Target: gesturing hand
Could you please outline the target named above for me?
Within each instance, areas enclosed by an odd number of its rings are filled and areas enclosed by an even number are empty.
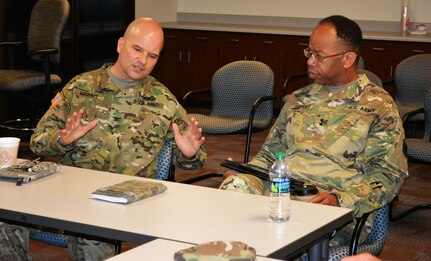
[[[67,145],[77,140],[83,136],[96,126],[98,124],[97,120],[92,120],[89,124],[85,125],[81,125],[81,121],[83,114],[84,113],[82,109],[78,112],[74,112],[71,117],[66,120],[66,125],[65,129],[61,130],[61,138],[60,142],[63,144]]]
[[[178,126],[175,122],[172,125],[173,132],[174,130],[175,141],[178,147],[182,153],[186,158],[192,158],[198,151],[205,140],[205,137],[202,136],[202,130],[199,126],[198,122],[193,118],[191,118],[189,124],[187,128],[181,136]]]

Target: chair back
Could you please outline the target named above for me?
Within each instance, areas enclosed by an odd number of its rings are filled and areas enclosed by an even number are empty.
[[[381,87],[383,87],[383,84],[381,80],[377,75],[370,71],[365,69],[358,69],[358,73],[361,74],[366,74],[367,78],[372,82],[377,85]]]
[[[388,204],[378,210],[376,215],[375,220],[370,233],[364,243],[358,246],[358,253],[369,252],[377,256],[383,248],[388,233],[389,217],[389,209],[390,205]]]
[[[423,139],[428,142],[431,142],[431,89],[430,87],[426,94],[425,99],[424,109],[425,113],[425,120],[424,133],[424,137]]]
[[[166,139],[157,157],[157,164],[156,179],[174,181],[174,166],[172,165],[173,153],[173,141]]]
[[[271,68],[262,62],[242,60],[229,63],[216,71],[212,79],[212,107],[211,116],[234,118],[248,118],[254,103],[259,97],[268,96],[272,96],[274,92],[274,74]],[[273,114],[273,101],[268,101],[259,106],[255,115],[255,120],[264,120],[268,127],[271,122]]]
[[[396,87],[395,100],[399,105],[407,105],[420,108],[423,108],[426,91],[431,88],[431,79],[430,75],[431,69],[431,54],[418,54],[405,59],[397,65],[394,78]]]
[[[67,0],[38,0],[34,6],[31,13],[27,39],[27,49],[29,52],[33,50],[54,48],[60,50],[60,44],[62,33],[65,27],[69,14],[70,7]],[[60,59],[60,51],[56,54],[50,56],[50,62],[59,63]],[[43,60],[38,56],[33,56],[32,59]]]
[[[388,232],[389,218],[389,204],[377,210],[377,213],[370,233],[367,238],[364,242],[357,245],[356,253],[363,253],[368,252],[376,256],[380,253],[383,248],[385,242],[387,237]],[[340,246],[330,247],[329,252],[329,260],[333,261],[337,260],[337,261],[349,255],[350,245],[342,245]],[[360,230],[358,233],[360,234]],[[368,215],[365,216],[368,217]]]
[[[365,64],[363,59],[361,55],[359,58],[358,65],[358,69],[365,69]]]

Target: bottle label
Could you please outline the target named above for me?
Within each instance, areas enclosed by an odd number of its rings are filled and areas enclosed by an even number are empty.
[[[280,180],[275,180],[271,182],[271,192],[274,193],[289,193],[290,191],[290,180],[288,179],[278,179]]]

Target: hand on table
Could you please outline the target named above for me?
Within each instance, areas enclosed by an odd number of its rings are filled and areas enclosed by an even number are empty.
[[[202,135],[202,130],[199,126],[198,122],[193,118],[191,118],[189,124],[187,128],[182,135],[179,131],[178,125],[175,123],[172,124],[172,128],[174,132],[175,141],[179,149],[186,158],[190,158],[194,157],[206,139]]]
[[[92,129],[98,125],[97,119],[92,121],[86,125],[81,125],[81,120],[84,113],[82,109],[78,112],[74,112],[71,117],[66,120],[66,125],[65,129],[61,130],[61,138],[60,142],[63,144],[67,145],[72,143],[82,137]]]
[[[338,203],[338,201],[335,195],[327,193],[328,192],[320,192],[317,194],[308,201],[308,202],[321,204],[326,205],[335,206],[339,206]]]

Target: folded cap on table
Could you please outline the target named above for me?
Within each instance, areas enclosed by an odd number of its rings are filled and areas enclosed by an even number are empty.
[[[214,241],[212,242],[204,243],[185,249],[176,252],[174,256],[174,261],[241,261],[252,261],[256,260],[256,252],[254,248],[247,245],[247,244],[237,241]]]

